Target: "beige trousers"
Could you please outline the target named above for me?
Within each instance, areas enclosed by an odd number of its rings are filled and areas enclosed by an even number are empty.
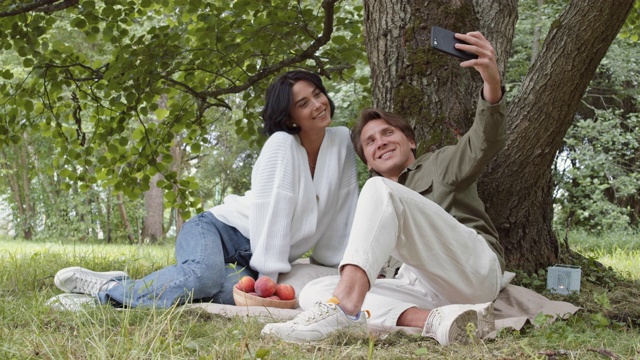
[[[473,230],[460,223],[438,205],[410,189],[393,181],[378,176],[367,181],[361,192],[348,245],[339,268],[350,263],[363,269],[369,278],[370,290],[365,299],[363,307],[371,312],[370,327],[387,329],[395,326],[398,316],[410,307],[429,309],[449,304],[472,304],[494,301],[500,291],[502,275],[498,259],[484,239]],[[312,281],[304,287],[299,298],[301,307],[307,309],[316,301],[330,299],[339,279],[337,275]],[[395,279],[377,279],[380,269],[391,254],[404,263]]]

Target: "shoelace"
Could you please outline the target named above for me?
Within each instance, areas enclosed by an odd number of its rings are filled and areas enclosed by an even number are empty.
[[[442,321],[442,316],[438,308],[432,310],[431,311],[426,322],[423,330],[423,334],[428,334],[437,335],[436,332],[440,327],[441,319]]]
[[[87,294],[94,295],[98,293],[100,288],[106,283],[101,279],[95,278],[97,277],[87,276],[83,274],[76,274],[77,279],[76,286],[73,291]]]
[[[304,312],[298,315],[294,320],[295,322],[300,323],[304,322],[308,324],[312,321],[318,319],[316,318],[321,318],[336,310],[336,304],[331,304],[324,302],[318,301],[315,305]]]

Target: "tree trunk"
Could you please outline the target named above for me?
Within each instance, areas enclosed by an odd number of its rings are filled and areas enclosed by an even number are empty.
[[[480,182],[479,188],[489,213],[499,230],[501,242],[505,248],[507,266],[511,269],[533,270],[555,262],[557,258],[557,241],[552,231],[551,169],[554,157],[571,122],[581,97],[598,65],[631,9],[632,0],[619,1],[575,0],[554,24],[519,93],[509,107],[508,143],[506,147],[493,162]],[[517,20],[517,0],[490,2],[476,0],[438,1],[416,2],[408,1],[365,1],[365,42],[371,68],[373,101],[374,106],[390,110],[407,118],[415,126],[419,153],[453,143],[457,133],[464,133],[471,124],[482,81],[475,70],[459,68],[459,60],[432,50],[429,43],[431,26],[440,26],[458,32],[480,30],[495,48],[500,72],[503,79]]]
[[[164,175],[159,172],[152,176],[149,183],[150,189],[144,193],[144,205],[145,213],[143,221],[143,227],[141,236],[141,240],[154,243],[164,238],[164,228],[163,224],[164,214],[164,191],[156,185],[158,181],[164,179]],[[167,109],[167,104],[168,98],[165,93],[157,101],[158,107],[161,109]],[[160,154],[156,160],[161,163],[162,158],[162,154]],[[157,118],[152,121],[158,123]]]
[[[145,215],[143,221],[142,240],[154,243],[164,238],[163,221],[164,206],[163,199],[163,190],[157,187],[157,182],[163,178],[163,174],[157,173],[150,179],[150,189],[144,193],[144,201]]]
[[[0,152],[1,160],[0,165],[6,174],[11,192],[12,197],[17,209],[17,217],[14,221],[14,225],[16,232],[21,231],[25,240],[31,240],[33,235],[34,208],[31,202],[28,155],[26,153],[28,150],[26,144],[22,143],[12,147],[13,151],[17,152],[17,158],[13,157],[10,153],[6,153],[3,148]]]
[[[112,241],[111,230],[112,232],[111,214],[112,210],[111,205],[111,193],[109,190],[106,195],[106,223],[103,227],[105,238],[106,243],[111,243]]]
[[[123,196],[122,193],[118,193],[117,198],[118,206],[122,221],[124,225],[127,236],[128,239],[131,244],[135,242],[135,238],[132,231],[131,224],[128,218],[124,204]]]
[[[24,234],[26,239],[28,240],[32,238],[33,233],[32,233],[35,221],[35,207],[32,200],[31,187],[30,164],[29,160],[30,158],[28,146],[26,141],[18,145],[20,157],[18,172],[20,170],[22,177],[22,183],[21,181],[23,202],[26,215],[26,221]],[[23,138],[26,139],[28,138],[27,134],[24,134]]]
[[[481,85],[479,73],[459,67],[460,60],[432,49],[430,44],[431,26],[440,26],[459,33],[480,30],[493,42],[498,54],[499,70],[504,74],[517,17],[515,1],[502,2],[498,5],[479,1],[478,11],[474,10],[474,1],[452,1],[440,1],[415,2],[407,1],[365,1],[365,41],[371,69],[373,105],[402,115],[413,124],[419,144],[418,149],[419,154],[454,143],[457,135],[466,132],[472,124],[476,101]]]
[[[532,42],[530,65],[532,65],[539,52],[540,52],[542,32],[540,24],[537,24],[534,28],[534,32]],[[542,17],[542,9],[544,5],[544,0],[537,0],[538,17]]]
[[[600,62],[623,24],[633,5],[634,0],[573,0],[565,11],[552,25],[541,50],[524,80],[519,92],[509,106],[509,135],[506,147],[493,162],[491,168],[481,181],[480,189],[489,206],[489,212],[497,227],[506,253],[508,266],[512,268],[530,270],[544,267],[557,261],[558,242],[552,230],[553,208],[552,167],[554,158],[573,119],[585,91]]]
[[[31,237],[31,230],[26,220],[27,216],[24,205],[23,206],[21,191],[18,180],[13,172],[12,168],[6,165],[5,161],[3,161],[3,167],[7,172],[7,177],[9,184],[13,200],[15,203],[15,207],[17,210],[17,214],[14,213],[14,228],[16,229],[16,233],[21,230],[25,239],[30,241]]]
[[[182,145],[182,141],[176,141],[176,143],[171,147],[170,152],[173,158],[173,161],[170,169],[176,173],[176,178],[179,179],[181,178],[183,153]],[[184,221],[177,206],[183,202],[179,194],[173,209],[172,214],[174,214],[173,219],[175,222],[175,229],[177,235],[179,233],[184,222]],[[173,188],[176,193],[178,190],[175,184]],[[171,222],[170,222],[167,228],[171,228]]]

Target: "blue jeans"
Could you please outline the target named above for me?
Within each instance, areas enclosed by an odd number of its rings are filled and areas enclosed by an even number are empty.
[[[176,240],[176,264],[157,271],[139,280],[125,279],[115,279],[119,284],[97,295],[102,304],[115,303],[128,307],[151,306],[167,308],[176,303],[181,304],[194,300],[211,301],[224,304],[234,304],[232,291],[235,284],[242,277],[246,275],[256,278],[258,274],[250,268],[249,263],[252,255],[249,240],[236,229],[221,222],[210,211],[205,211],[185,223]],[[235,263],[235,269],[230,265]]]

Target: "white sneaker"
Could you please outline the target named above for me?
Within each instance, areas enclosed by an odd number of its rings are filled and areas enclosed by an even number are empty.
[[[379,273],[378,278],[382,278],[393,279],[397,275],[399,270],[403,263],[399,260],[391,256],[390,256],[383,266]]]
[[[488,303],[479,304],[471,305],[458,305],[462,309],[471,309],[476,311],[478,318],[476,329],[476,336],[478,339],[482,339],[489,334],[495,330],[495,320],[493,304],[492,301]]]
[[[299,314],[293,319],[287,322],[281,323],[272,323],[265,325],[261,332],[261,336],[274,335],[285,341],[292,342],[304,342],[319,341],[324,339],[334,332],[343,330],[355,333],[361,333],[366,334],[368,330],[366,319],[368,316],[368,311],[361,311],[358,315],[358,319],[353,319],[344,313],[344,311],[339,307],[337,299],[333,298],[326,302],[317,302],[314,306]]]
[[[46,306],[49,306],[53,309],[59,311],[78,311],[84,307],[92,307],[97,305],[97,299],[94,297],[89,295],[81,294],[64,293],[55,296],[47,300],[45,303]]]
[[[467,332],[467,324],[471,323],[475,325],[478,323],[478,316],[476,310],[458,305],[447,305],[431,310],[425,323],[422,334],[423,336],[430,337],[438,341],[441,345],[446,346],[452,343],[466,343],[471,339]]]
[[[128,274],[121,271],[99,272],[92,271],[81,267],[68,267],[57,272],[54,278],[55,285],[61,290],[68,293],[77,293],[91,295],[95,295],[100,291],[107,290],[118,283],[113,279],[128,278]]]

